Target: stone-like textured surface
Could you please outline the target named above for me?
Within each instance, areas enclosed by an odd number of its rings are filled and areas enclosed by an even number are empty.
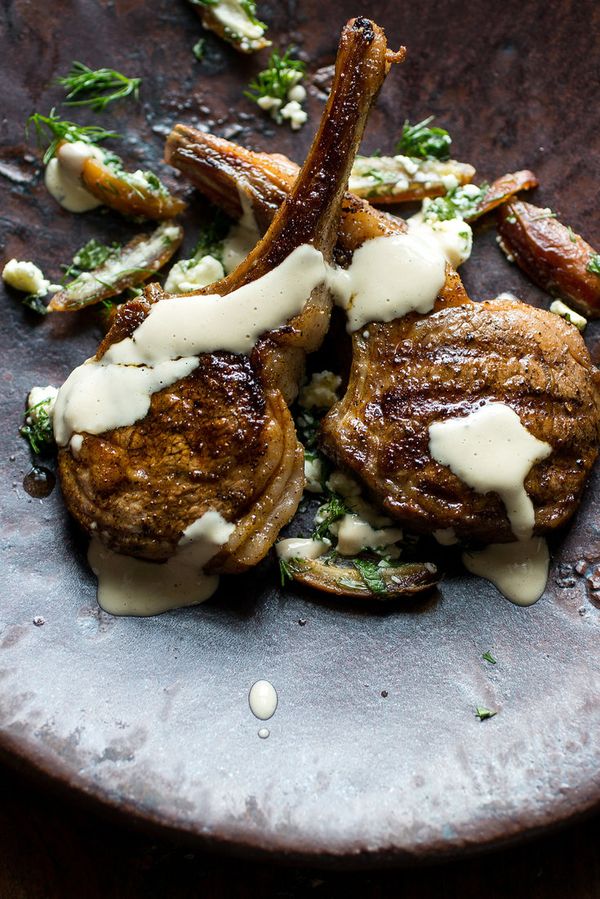
[[[224,580],[219,597],[204,607],[147,620],[114,619],[97,610],[83,542],[65,517],[58,490],[45,500],[32,500],[20,487],[31,461],[17,432],[27,391],[32,384],[57,383],[94,348],[102,330],[96,311],[38,321],[9,295],[3,297],[1,376],[3,516],[0,575],[0,723],[2,748],[71,786],[136,816],[196,834],[210,844],[300,856],[341,856],[350,861],[442,856],[522,835],[591,808],[600,798],[598,735],[600,720],[600,584],[599,479],[594,477],[576,523],[556,546],[553,573],[546,596],[529,611],[511,607],[488,584],[460,575],[448,576],[436,598],[376,615],[279,587],[270,562],[246,577]],[[600,167],[593,61],[600,28],[600,12],[592,2],[425,3],[371,2],[368,12],[410,49],[407,63],[388,78],[365,143],[389,151],[405,116],[414,121],[432,112],[454,133],[456,155],[475,164],[483,178],[528,166],[542,181],[534,202],[551,205],[592,243],[600,245],[596,198]],[[135,165],[156,164],[164,133],[176,119],[203,125],[260,149],[279,149],[301,161],[323,104],[310,96],[310,124],[297,136],[257,116],[240,92],[261,61],[240,57],[208,35],[206,62],[199,64],[190,52],[201,28],[186,3],[152,6],[135,0],[71,5],[59,0],[41,14],[39,3],[13,0],[2,22],[4,121],[0,152],[2,255],[34,258],[52,277],[88,237],[121,238],[133,227],[99,211],[77,218],[59,210],[44,190],[32,145],[25,143],[22,126],[29,111],[46,111],[62,97],[53,80],[74,58],[144,76],[140,104],[125,102],[102,118],[125,136],[113,146]],[[313,71],[331,64],[342,21],[358,11],[352,3],[263,3],[260,9],[278,43],[297,42]],[[496,250],[493,231],[483,224],[464,278],[475,299],[510,290],[535,304],[548,302]],[[281,700],[265,741],[246,703],[249,686],[260,677],[273,681]],[[478,703],[500,711],[481,724],[472,713]],[[596,361],[600,361],[597,326],[586,333]],[[492,667],[480,658],[488,649],[499,662]],[[101,121],[92,113],[72,113],[78,120]],[[189,222],[201,212],[201,202],[193,201]]]

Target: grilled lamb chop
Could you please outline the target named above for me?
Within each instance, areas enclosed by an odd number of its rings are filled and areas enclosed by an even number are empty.
[[[223,352],[202,354],[198,368],[191,375],[152,395],[149,413],[139,422],[98,435],[84,434],[76,453],[65,447],[59,453],[59,470],[66,503],[78,522],[115,551],[161,562],[173,555],[185,528],[212,509],[237,526],[230,539],[206,569],[212,571],[240,571],[259,561],[268,551],[281,527],[293,516],[303,490],[303,455],[285,399],[294,397],[305,353],[317,348],[328,326],[332,298],[325,286],[315,289],[301,312],[284,327],[263,336],[249,357]],[[388,52],[382,30],[362,17],[349,22],[342,32],[333,87],[317,136],[292,191],[261,242],[232,275],[200,293],[225,295],[271,271],[301,244],[310,243],[330,262],[336,237],[343,193],[369,110],[391,64],[404,56]],[[156,285],[149,286],[143,296],[122,306],[96,357],[100,360],[110,347],[134,333],[156,303],[170,300]]]
[[[587,477],[597,457],[600,434],[600,379],[578,330],[559,317],[515,300],[500,299],[484,303],[439,304],[429,316],[413,314],[389,323],[369,324],[367,337],[356,333],[353,338],[353,361],[347,393],[322,420],[323,449],[342,467],[358,474],[391,515],[413,531],[424,533],[453,528],[458,538],[498,543],[514,540],[504,505],[496,493],[480,494],[471,489],[448,468],[433,460],[429,451],[429,425],[435,422],[469,413],[484,402],[495,401],[509,404],[533,436],[552,445],[552,455],[533,466],[524,483],[535,509],[535,534],[540,535],[564,525],[575,511]]]

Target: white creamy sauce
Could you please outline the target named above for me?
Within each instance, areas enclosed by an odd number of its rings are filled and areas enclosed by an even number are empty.
[[[224,277],[224,270],[222,264],[209,253],[197,261],[190,259],[179,260],[171,269],[165,283],[164,288],[166,292],[174,294],[183,293],[205,287],[216,282]]]
[[[277,692],[271,683],[265,680],[259,680],[253,684],[250,690],[248,699],[251,711],[258,718],[262,720],[267,720],[271,718],[275,712],[278,702]]]
[[[69,443],[69,447],[72,454],[75,459],[78,459],[80,455],[81,449],[83,445],[83,436],[80,434],[74,434],[71,438]]]
[[[451,469],[460,479],[479,493],[496,492],[503,501],[513,532],[518,539],[528,539],[531,535],[535,519],[533,504],[525,490],[524,481],[532,466],[550,455],[553,447],[535,438],[522,424],[518,415],[507,404],[491,402],[463,417],[433,423],[429,429],[429,447],[432,458]]]
[[[58,446],[66,446],[72,434],[82,432],[100,434],[118,427],[127,426],[145,417],[150,407],[151,395],[191,373],[197,367],[199,360],[193,357],[163,362],[153,367],[113,364],[100,360],[90,359],[71,373],[59,391],[55,406],[54,423],[54,434]]]
[[[463,563],[470,572],[491,581],[507,599],[518,605],[527,606],[536,602],[543,594],[548,577],[549,555],[546,541],[542,538],[537,537],[528,540],[505,544],[493,544],[478,552],[465,552],[462,556]]]
[[[288,538],[279,541],[275,547],[278,558],[286,560],[295,558],[314,559],[318,558],[328,551],[331,547],[330,541],[326,540],[320,540],[309,538]]]
[[[264,727],[263,727],[258,730],[258,735],[260,739],[266,739],[270,736],[270,732],[268,728]]]
[[[346,309],[348,319],[347,330],[351,333],[362,328],[370,322],[388,322],[414,311],[425,313],[431,310],[445,281],[446,257],[430,238],[425,239],[419,234],[409,231],[408,233],[376,238],[368,241],[355,251],[351,265],[345,273],[345,280],[338,276],[336,302]]]
[[[483,406],[466,416],[433,423],[429,429],[431,456],[440,463],[447,466],[463,481],[479,493],[496,492],[502,500],[514,534],[519,542],[488,547],[480,553],[465,553],[463,558],[467,568],[491,581],[512,601],[525,605],[535,601],[543,592],[548,566],[548,553],[545,541],[532,538],[535,516],[533,504],[525,489],[524,482],[532,466],[550,455],[553,447],[534,437],[522,424],[518,415],[506,404],[493,402]]]
[[[226,275],[235,270],[238,266],[248,255],[258,242],[260,238],[260,234],[253,211],[251,200],[243,188],[238,185],[238,193],[242,209],[242,216],[237,223],[231,227],[223,243],[223,265]]]
[[[219,2],[210,6],[210,11],[221,24],[232,33],[239,36],[243,45],[251,46],[252,42],[261,38],[264,32],[263,26],[259,25],[253,24],[247,13],[239,0],[219,0]]]
[[[81,173],[86,159],[93,158],[103,161],[104,155],[101,149],[81,141],[63,144],[47,165],[45,173],[45,186],[56,201],[68,211],[76,213],[81,213],[96,208],[103,204],[95,196],[85,189],[81,181]]]
[[[228,540],[236,526],[225,521],[220,514],[210,510],[185,530],[175,555],[166,562],[158,564],[116,553],[105,547],[98,538],[92,538],[88,553],[88,561],[98,580],[98,603],[107,612],[114,615],[147,616],[158,614],[175,608],[199,604],[211,597],[219,584],[219,576],[203,574],[202,568]]]
[[[402,540],[403,534],[402,529],[396,528],[374,529],[370,524],[354,514],[347,514],[331,526],[331,531],[336,534],[338,541],[336,551],[342,555],[355,556],[364,549],[389,549]]]

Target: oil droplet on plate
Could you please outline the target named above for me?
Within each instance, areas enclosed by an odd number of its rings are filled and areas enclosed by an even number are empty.
[[[33,467],[29,473],[23,478],[23,488],[29,495],[35,498],[43,498],[49,496],[54,488],[56,482],[56,478],[53,472],[46,468],[41,467]]]
[[[258,718],[262,720],[266,720],[272,717],[277,707],[278,697],[275,689],[271,683],[265,680],[259,680],[253,684],[250,690],[248,699],[251,711]]]

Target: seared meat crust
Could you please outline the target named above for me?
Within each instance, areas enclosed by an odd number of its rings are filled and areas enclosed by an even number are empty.
[[[524,484],[536,510],[535,534],[543,534],[566,523],[574,512],[597,454],[600,435],[600,381],[578,330],[558,317],[514,300],[495,301],[446,306],[427,316],[414,315],[386,324],[369,324],[369,337],[353,336],[353,367],[346,396],[329,411],[322,424],[322,446],[338,465],[359,475],[387,510],[412,531],[430,533],[437,529],[453,528],[459,538],[503,543],[514,539],[503,504],[497,494],[478,494],[429,455],[429,424],[467,414],[486,401],[504,402],[516,411],[531,434],[554,447],[551,457],[534,465]]]

